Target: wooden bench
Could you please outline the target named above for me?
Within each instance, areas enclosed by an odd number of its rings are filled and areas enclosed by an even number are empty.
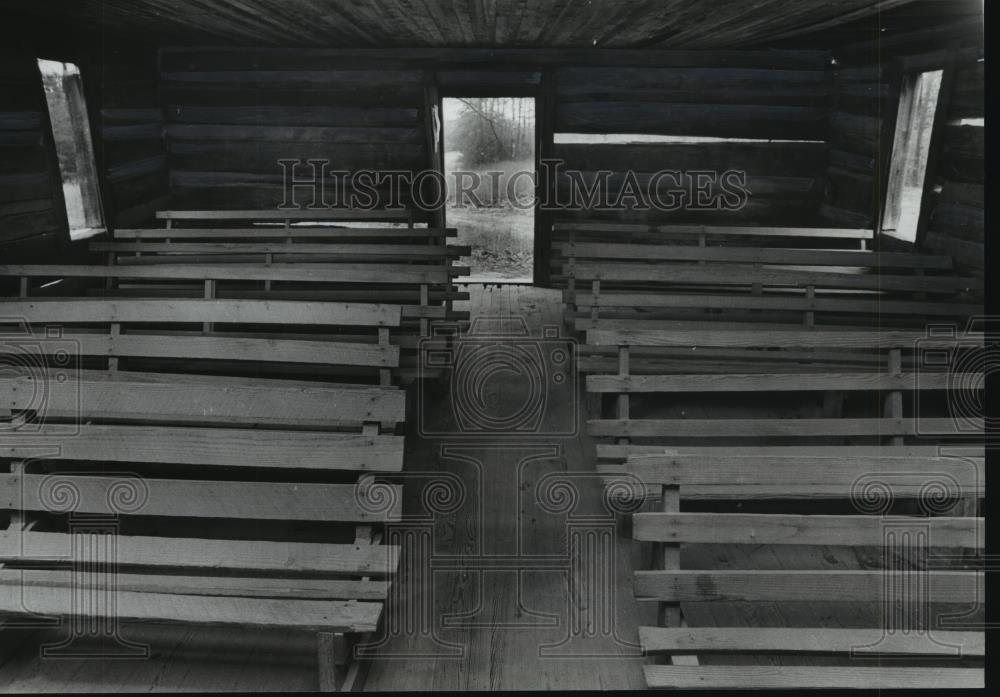
[[[632,514],[633,538],[653,545],[654,568],[634,574],[635,596],[660,603],[658,626],[640,627],[640,643],[647,654],[669,657],[669,663],[645,666],[646,681],[651,688],[891,688],[982,685],[983,635],[962,627],[930,627],[930,607],[947,602],[982,607],[984,574],[964,555],[983,548],[983,521],[974,511],[986,488],[982,414],[949,414],[947,404],[930,400],[962,385],[974,391],[983,384],[983,374],[961,371],[957,352],[982,350],[983,333],[850,330],[821,328],[727,329],[718,328],[671,329],[590,329],[587,342],[617,351],[618,374],[587,376],[588,392],[613,396],[613,417],[588,421],[590,435],[611,440],[598,446],[599,469],[608,479],[609,495],[634,501],[654,502],[658,510]],[[631,400],[648,393],[686,398],[718,395],[726,400],[703,408],[707,418],[686,418],[684,403],[667,418],[636,418]],[[675,351],[670,372],[635,375],[629,360],[634,349]],[[820,418],[800,414],[791,397],[805,394],[825,399]],[[691,357],[706,351],[729,351],[728,366],[761,366],[756,372],[728,370],[719,356]],[[864,397],[847,408],[841,400],[825,401],[848,393]],[[843,355],[848,368],[830,373],[828,364]],[[855,557],[840,557],[831,548],[858,548]],[[930,562],[932,548],[949,564],[945,569]],[[700,374],[702,364],[722,362],[721,369]],[[947,356],[935,366],[923,359],[931,353]],[[904,614],[917,620],[901,626],[897,619]],[[892,658],[891,668],[872,663]]]
[[[718,237],[724,243],[734,231],[752,236],[755,228],[711,228],[694,234],[699,239],[676,242],[676,233],[654,243],[565,242],[558,246],[564,261],[568,324],[583,332],[599,319],[680,320],[824,325],[912,326],[928,316],[946,318],[967,316],[976,312],[969,296],[983,289],[978,279],[955,274],[951,257],[912,253],[768,246],[736,246],[721,243],[706,245],[706,238]],[[764,228],[763,232],[774,233],[783,229]],[[789,233],[811,231],[790,228]],[[820,235],[836,231],[815,230]]]
[[[267,343],[277,329],[285,340],[297,339],[302,357],[321,349],[316,360],[302,360],[298,363],[324,363],[327,374],[341,374],[356,382],[370,374],[386,385],[391,375],[401,373],[400,349],[416,350],[419,338],[399,335],[402,318],[402,306],[316,300],[224,299],[232,289],[237,296],[242,288],[265,280],[320,284],[363,275],[359,269],[347,264],[284,265],[242,264],[198,265],[163,265],[147,266],[72,266],[66,265],[0,266],[0,278],[19,279],[19,295],[23,298],[39,296],[32,307],[45,310],[59,322],[131,323],[201,324],[202,331],[224,335],[230,345],[220,340],[207,344],[219,352],[213,356],[202,350],[183,355],[184,348],[174,348],[182,357],[236,361],[256,361],[267,355]],[[100,279],[117,287],[108,299],[66,298],[59,294],[66,279]],[[131,355],[147,358],[167,358],[149,351],[164,351],[173,346],[197,346],[200,338],[179,336],[164,344],[145,339],[150,348],[138,351],[143,338],[122,336],[114,339],[116,345],[140,352]],[[397,274],[415,280],[443,277],[444,270],[429,271],[400,266]],[[202,300],[191,297],[195,292],[175,291],[173,284],[180,282],[200,285]],[[276,365],[271,368],[293,378],[303,371]],[[71,303],[87,311],[76,319],[66,311]],[[443,315],[443,308],[426,308],[438,315]],[[95,289],[94,294],[107,295],[109,291]],[[394,267],[386,267],[386,274],[392,274]],[[147,281],[162,284],[146,287]],[[307,375],[316,376],[314,367]]]
[[[984,548],[984,519],[973,512],[957,515],[941,506],[948,498],[974,503],[985,493],[984,451],[981,446],[949,454],[937,446],[676,448],[653,455],[632,455],[617,483],[619,494],[654,500],[658,510],[633,514],[633,538],[654,545],[655,569],[635,572],[635,596],[659,603],[659,625],[639,627],[642,651],[667,662],[643,668],[650,688],[766,689],[983,687],[984,633],[959,622],[950,627],[931,626],[932,608],[946,602],[981,609],[985,597],[983,572],[960,553]],[[865,568],[845,568],[823,563],[832,548],[866,549],[880,562]],[[727,608],[719,611],[731,624],[687,626],[690,610],[711,604]],[[711,560],[711,554],[699,553],[708,544],[734,562],[708,568],[682,560]],[[766,550],[775,550],[782,565],[739,564]],[[915,499],[922,508],[920,515],[903,515],[890,504]],[[848,502],[833,514],[815,511],[821,498]],[[704,498],[725,500],[729,505],[689,510]],[[759,612],[749,609],[750,627],[738,622],[739,608],[766,607]],[[744,509],[763,498],[773,505],[753,513]],[[794,608],[808,602],[813,614]],[[802,563],[787,567],[789,558]]]
[[[605,418],[603,410],[588,422],[588,434],[615,442],[599,449],[599,457],[620,461],[634,452],[634,442],[676,444],[704,438],[755,441],[762,439],[824,440],[833,444],[843,444],[846,438],[878,443],[883,436],[899,439],[926,436],[962,439],[982,432],[982,418],[970,417],[968,434],[964,422],[945,413],[923,409],[921,414],[904,413],[904,394],[943,394],[954,385],[981,386],[983,375],[949,372],[949,364],[934,366],[920,360],[919,350],[968,351],[982,348],[983,334],[973,332],[951,337],[901,330],[863,331],[791,329],[769,331],[712,329],[672,330],[588,330],[587,344],[615,350],[618,366],[616,374],[586,376],[588,394],[613,397],[613,418]],[[766,418],[743,418],[744,414],[718,419],[719,404],[711,410],[715,418],[686,418],[683,412],[669,418],[636,418],[630,401],[638,395],[723,395],[728,403],[742,396],[746,410],[758,410],[765,396],[779,394],[787,401],[793,394],[810,394],[826,399],[819,419],[777,415]],[[637,349],[668,352],[668,370],[633,373],[630,356]],[[865,393],[866,398],[854,406],[857,412],[845,417],[842,396],[851,393]],[[726,358],[700,355],[706,351],[728,351]],[[707,361],[716,370],[697,373]],[[839,360],[844,361],[836,373],[827,372]]]
[[[10,512],[11,524],[0,536],[0,584],[21,593],[4,593],[0,612],[116,621],[175,622],[319,632],[320,686],[327,689],[353,684],[361,666],[348,664],[351,642],[376,628],[399,555],[397,547],[381,545],[382,525],[401,516],[401,487],[377,479],[403,470],[403,436],[395,434],[405,417],[405,393],[396,387],[262,378],[268,365],[299,365],[304,376],[327,365],[365,365],[382,372],[398,364],[398,349],[386,343],[368,345],[282,338],[272,330],[263,338],[154,329],[131,331],[131,326],[243,323],[260,327],[362,323],[380,332],[398,324],[400,307],[280,301],[31,299],[0,300],[1,350],[15,359],[0,380],[0,458],[10,471],[0,476],[0,508]],[[216,367],[218,358],[254,364],[254,377],[223,375]],[[136,356],[168,361],[162,372],[123,370]],[[81,588],[100,594],[113,589],[116,607],[77,598]],[[108,544],[77,544],[101,534]],[[80,559],[81,550],[96,550],[97,557]],[[113,558],[99,555],[114,547]]]

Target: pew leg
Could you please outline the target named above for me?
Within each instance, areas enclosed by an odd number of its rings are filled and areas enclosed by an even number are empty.
[[[319,633],[317,637],[319,692],[336,692],[342,690],[347,674],[347,668],[349,648],[346,636],[341,633]]]

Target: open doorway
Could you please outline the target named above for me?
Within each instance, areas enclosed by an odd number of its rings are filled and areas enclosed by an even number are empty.
[[[526,97],[449,97],[443,99],[445,171],[448,187],[447,224],[458,229],[459,243],[471,247],[471,257],[463,258],[461,264],[471,267],[470,282],[531,283],[533,279],[534,253],[534,203],[536,178],[535,135],[535,99]]]
[[[882,233],[909,243],[915,243],[918,232],[932,135],[943,74],[942,69],[905,76],[902,85],[893,145],[885,207],[882,222]]]

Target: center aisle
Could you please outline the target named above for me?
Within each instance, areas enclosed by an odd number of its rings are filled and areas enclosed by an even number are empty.
[[[572,375],[569,361],[560,362],[567,339],[544,333],[545,328],[561,328],[560,292],[523,286],[474,286],[468,306],[478,335],[490,334],[490,340],[462,339],[453,346],[457,378],[442,381],[430,394],[416,395],[407,454],[403,529],[401,571],[386,611],[386,626],[375,644],[366,690],[643,689],[642,657],[638,655],[636,627],[653,619],[654,607],[636,603],[632,593],[633,545],[616,532],[594,466],[592,445],[584,434],[582,400],[574,398],[575,380],[565,380],[558,374]],[[532,383],[518,367],[518,355],[542,357],[542,393],[531,394]],[[519,428],[517,414],[537,406],[543,414],[540,423]],[[461,423],[452,410],[456,393],[468,412]],[[475,362],[476,371],[463,372],[462,358]],[[488,368],[509,364],[514,368],[493,373]]]

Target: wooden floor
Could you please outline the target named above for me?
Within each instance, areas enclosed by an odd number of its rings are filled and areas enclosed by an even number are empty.
[[[408,471],[453,474],[465,489],[464,502],[453,512],[439,515],[433,529],[430,555],[404,554],[398,588],[401,598],[390,610],[386,643],[378,648],[366,685],[371,690],[643,689],[642,660],[635,648],[640,611],[653,611],[634,602],[631,586],[631,546],[616,534],[614,519],[602,505],[602,487],[595,475],[591,445],[583,435],[582,410],[574,397],[576,381],[560,383],[547,382],[548,407],[538,435],[489,432],[469,435],[484,424],[473,422],[462,437],[443,435],[415,439]],[[526,343],[516,337],[522,320],[529,333],[528,343],[547,351],[560,341],[537,340],[545,327],[561,327],[560,293],[521,286],[473,286],[471,304],[472,316],[482,320],[476,331],[509,335],[511,346]],[[484,410],[502,416],[513,412],[527,400],[521,379],[504,374],[483,384]],[[424,430],[442,433],[453,426],[447,413],[451,390],[473,387],[456,378],[429,399]],[[420,495],[426,488],[416,479],[405,484],[408,497],[404,510],[415,516],[427,512]],[[595,575],[572,570],[571,557],[593,559]],[[599,551],[602,542],[611,543],[607,553],[580,554],[576,540],[584,540]],[[429,628],[411,621],[422,614],[431,621]],[[574,510],[561,494],[578,497]]]

